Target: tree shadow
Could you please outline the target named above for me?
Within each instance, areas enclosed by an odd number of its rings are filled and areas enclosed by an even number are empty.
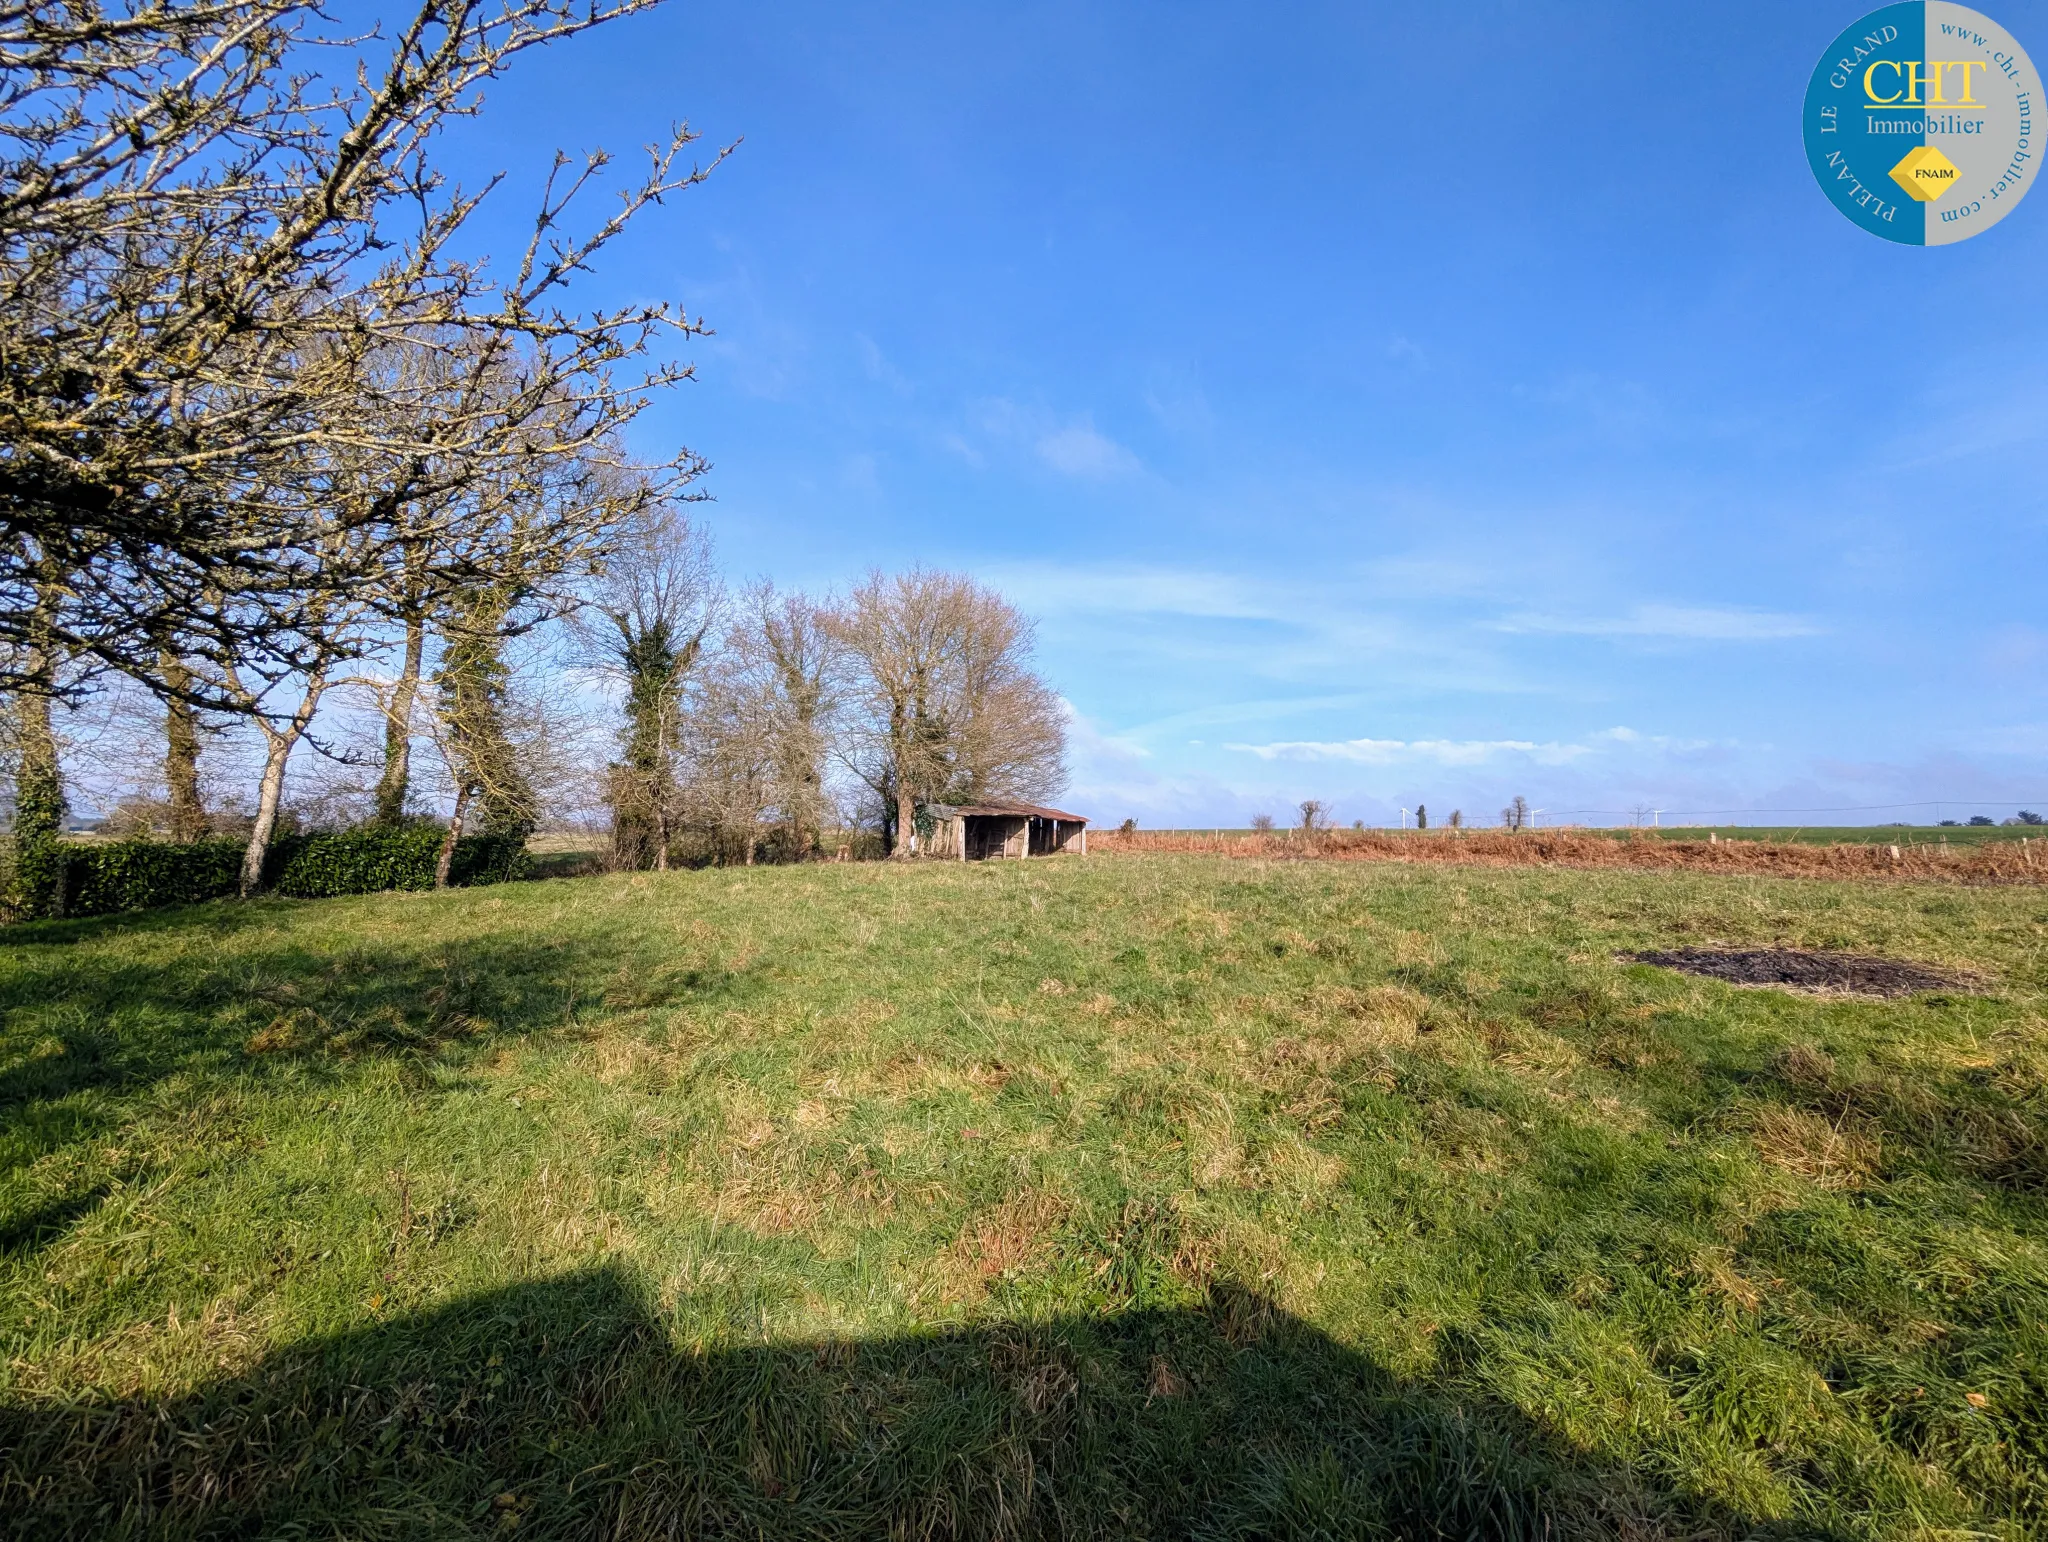
[[[1199,1309],[1143,1311],[871,1339],[698,1352],[678,1351],[624,1275],[602,1269],[482,1295],[282,1352],[184,1398],[21,1399],[0,1407],[0,1530],[40,1538],[149,1536],[920,1537],[1339,1537],[1488,1538],[1790,1535],[1573,1454],[1512,1409],[1444,1382],[1406,1381],[1251,1294],[1217,1289]]]
[[[511,923],[449,939],[366,943],[342,934],[325,941],[299,928],[278,932],[279,910],[317,902],[263,902],[21,927],[0,984],[0,1175],[21,1171],[61,1148],[99,1139],[122,1127],[160,1084],[181,1079],[214,1095],[240,1088],[337,1087],[383,1063],[421,1080],[517,1039],[574,1029],[581,1011],[745,1000],[765,987],[761,962],[738,970],[679,954],[645,961],[626,937],[537,937]],[[33,1245],[91,1210],[94,1193],[22,1193],[0,1198],[0,1250]],[[76,944],[111,933],[136,937],[137,946],[77,953]]]

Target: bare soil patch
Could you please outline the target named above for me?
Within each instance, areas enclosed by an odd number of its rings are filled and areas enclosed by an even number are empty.
[[[1876,956],[1777,949],[1726,950],[1686,948],[1671,950],[1648,950],[1620,955],[1627,961],[1652,964],[1739,985],[1775,987],[1808,992],[1897,998],[1925,991],[1974,989],[1978,982],[1959,974]]]

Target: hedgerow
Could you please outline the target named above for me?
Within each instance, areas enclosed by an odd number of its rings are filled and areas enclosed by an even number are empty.
[[[131,839],[94,845],[67,845],[57,848],[62,865],[63,914],[84,916],[150,909],[200,902],[237,893],[244,843],[234,839],[213,839],[184,843]]]
[[[245,842],[224,837],[181,844],[144,839],[53,846],[48,857],[60,870],[63,915],[87,916],[153,909],[231,896],[238,892]],[[415,823],[283,837],[271,846],[265,866],[265,888],[281,895],[305,898],[431,888],[445,831],[431,824]],[[528,866],[523,838],[515,834],[483,834],[459,839],[451,863],[450,882],[458,886],[491,883],[523,876]]]
[[[323,897],[394,890],[421,890],[433,887],[435,869],[445,832],[432,824],[413,823],[390,826],[374,826],[298,837],[283,843],[271,887],[278,893],[298,897]],[[485,834],[459,839],[451,865],[450,882],[459,885],[494,882],[518,876],[524,867],[524,836]]]

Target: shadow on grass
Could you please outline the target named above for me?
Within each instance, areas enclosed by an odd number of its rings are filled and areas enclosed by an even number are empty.
[[[650,960],[622,933],[542,938],[505,924],[448,939],[426,932],[417,943],[357,940],[345,928],[325,935],[304,924],[279,926],[313,901],[193,907],[183,912],[58,923],[17,930],[13,952],[0,972],[0,1176],[124,1126],[138,1108],[196,1104],[234,1089],[337,1086],[386,1065],[423,1080],[435,1066],[460,1062],[510,1040],[574,1028],[579,1012],[745,1000],[762,986],[761,966],[736,971],[674,950]],[[0,1200],[0,1250],[34,1245],[90,1210],[94,1196],[22,1192]],[[112,933],[140,946],[81,950],[77,945]],[[167,1082],[184,1084],[167,1105],[156,1091]]]
[[[1436,1385],[1408,1383],[1253,1296],[1217,1291],[1202,1307],[898,1337],[679,1354],[622,1275],[600,1271],[501,1291],[273,1356],[250,1372],[182,1399],[25,1403],[0,1408],[0,1528],[20,1537],[226,1536],[839,1537],[1089,1536],[1487,1538],[1763,1534],[1753,1522],[1573,1457],[1510,1409]]]

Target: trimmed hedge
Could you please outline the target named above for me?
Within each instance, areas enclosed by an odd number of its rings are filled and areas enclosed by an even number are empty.
[[[134,838],[118,842],[62,845],[64,915],[87,916],[188,904],[236,894],[245,842],[229,838],[176,844]]]
[[[428,823],[372,827],[295,837],[283,851],[268,885],[277,893],[297,897],[324,897],[395,890],[423,890],[433,887],[434,873],[445,831]],[[489,883],[519,876],[525,867],[524,835],[476,835],[459,839],[451,864],[450,883],[456,885]]]
[[[237,894],[245,843],[237,839],[210,839],[186,844],[137,839],[93,844],[66,844],[58,848],[63,868],[64,915],[91,916],[194,903]],[[266,863],[266,889],[290,897],[326,897],[384,891],[431,889],[444,831],[423,823],[281,837],[272,843]],[[451,866],[451,884],[473,885],[522,877],[529,865],[521,835],[467,835],[458,841]]]

